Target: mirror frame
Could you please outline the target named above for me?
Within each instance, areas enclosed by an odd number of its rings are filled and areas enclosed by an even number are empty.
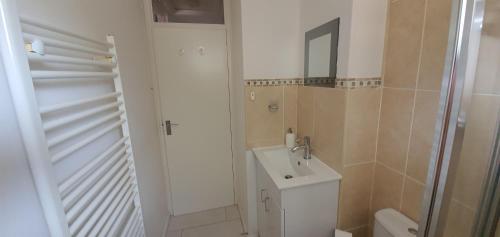
[[[305,43],[304,66],[304,82],[309,78],[309,60],[310,42],[315,39],[328,34],[331,34],[330,59],[330,71],[328,77],[319,77],[321,78],[314,77],[314,79],[335,79],[337,72],[338,48],[338,44],[340,31],[340,18],[337,18],[313,29],[306,32],[305,35]],[[334,87],[335,83],[334,81],[332,87]]]

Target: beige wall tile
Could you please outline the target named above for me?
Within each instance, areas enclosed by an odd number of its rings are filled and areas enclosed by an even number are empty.
[[[344,130],[346,98],[346,91],[344,90],[331,88],[314,88],[314,134],[312,137],[312,141],[313,153],[317,155],[324,162],[331,167],[339,171],[342,167]]]
[[[298,119],[297,117],[298,135],[299,137],[308,136],[312,137],[314,132],[314,108],[313,104],[314,102],[314,87],[299,86],[298,91]]]
[[[443,235],[443,237],[467,237],[471,236],[473,223],[474,223],[474,212],[464,206],[453,200],[452,200],[448,209],[448,214],[446,219],[446,223]]]
[[[393,208],[398,210],[401,202],[401,197],[403,181],[403,176],[400,174],[379,164],[376,163],[373,195],[372,202],[372,213],[385,208]]]
[[[370,236],[369,231],[369,227],[367,226],[361,226],[363,227],[358,227],[354,229],[346,230],[351,233],[352,233],[352,237],[368,237]]]
[[[298,104],[297,106],[298,100],[298,87],[294,85],[292,86],[285,86],[284,89],[284,126],[285,132],[289,129],[287,128],[292,128],[293,132],[297,134],[297,116]]]
[[[416,98],[413,123],[408,158],[406,175],[407,175],[425,184],[427,174],[428,166],[431,154],[434,135],[435,126],[437,118],[437,113],[439,109],[439,92],[423,91],[417,91]]]
[[[419,183],[405,177],[404,191],[403,192],[402,201],[401,212],[418,223],[420,216],[421,207],[421,203],[423,198],[425,187],[423,184]]]
[[[418,88],[432,90],[440,90],[442,78],[444,68],[448,39],[449,26],[451,10],[451,0],[428,0],[427,3],[426,22],[424,30],[424,34],[421,60],[419,73]]]
[[[474,91],[478,93],[483,93],[500,94],[500,80],[497,78],[500,78],[500,36],[496,37],[493,37],[483,34],[481,38],[481,42],[480,51],[478,58],[478,63],[476,73],[476,78]]]
[[[368,163],[370,164],[357,165],[346,167],[344,167],[343,176],[341,183],[340,211],[339,224],[340,228],[345,230],[364,225],[368,225],[369,221],[370,209],[371,183],[373,177],[374,167],[374,163]]]
[[[484,18],[478,62],[475,86],[475,91],[479,93],[491,93],[500,94],[500,70],[500,3],[495,0],[486,0],[485,18]]]
[[[410,128],[413,104],[414,96],[414,90],[392,89],[384,88],[383,93],[381,115],[379,129],[379,133],[377,155],[377,162],[381,162],[390,167],[402,172],[405,164],[407,152],[410,133]]]
[[[415,88],[420,52],[421,39],[423,27],[425,0],[400,0],[398,1],[391,1],[389,12],[389,16],[388,35],[386,47],[386,56],[384,81],[384,85],[389,87],[408,88]]]
[[[284,139],[283,122],[283,87],[279,86],[275,86],[273,87],[246,87],[245,92],[246,132],[247,147],[264,146],[283,144]],[[281,107],[279,111],[273,113],[268,110],[268,105],[271,103],[277,103]],[[250,98],[250,93],[255,91],[255,99],[253,102]]]
[[[381,89],[357,89],[348,91],[347,114],[345,141],[345,156],[344,161],[346,165],[355,163],[371,161],[375,160],[376,143],[381,97]]]
[[[472,208],[476,208],[478,204],[481,193],[481,185],[485,175],[493,144],[497,118],[500,107],[500,96],[495,96],[473,95],[468,119],[465,130],[465,134],[460,158],[455,176],[455,183],[453,193],[453,198]]]

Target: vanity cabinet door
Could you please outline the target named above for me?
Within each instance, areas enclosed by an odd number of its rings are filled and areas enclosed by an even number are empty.
[[[265,236],[272,237],[284,237],[284,213],[274,200],[272,198],[268,198],[264,204],[265,205],[266,217],[267,229],[266,227],[267,235]]]
[[[257,213],[258,223],[259,237],[284,237],[283,227],[284,213],[280,205],[278,198],[280,198],[279,192],[274,186],[270,178],[267,174],[262,166],[259,163],[257,166]]]
[[[261,197],[258,207],[258,215],[259,233],[259,237],[284,237],[283,233],[284,213],[279,206],[266,190],[267,189],[260,189]]]

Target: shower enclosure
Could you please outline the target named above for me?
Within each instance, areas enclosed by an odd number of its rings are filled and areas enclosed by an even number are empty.
[[[479,237],[500,236],[499,215],[500,203],[500,119],[499,115],[500,107],[500,0],[454,0],[452,6],[449,36],[441,90],[438,118],[436,124],[431,160],[429,165],[426,188],[422,205],[418,237],[448,237],[475,236]]]

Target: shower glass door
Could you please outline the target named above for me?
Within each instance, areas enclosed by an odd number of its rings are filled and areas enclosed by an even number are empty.
[[[499,185],[500,173],[499,136],[500,110],[500,0],[455,0],[452,7],[452,16],[448,49],[441,94],[440,109],[424,199],[418,237],[467,237],[471,236],[484,237],[491,236],[500,237],[499,216],[500,189]]]

